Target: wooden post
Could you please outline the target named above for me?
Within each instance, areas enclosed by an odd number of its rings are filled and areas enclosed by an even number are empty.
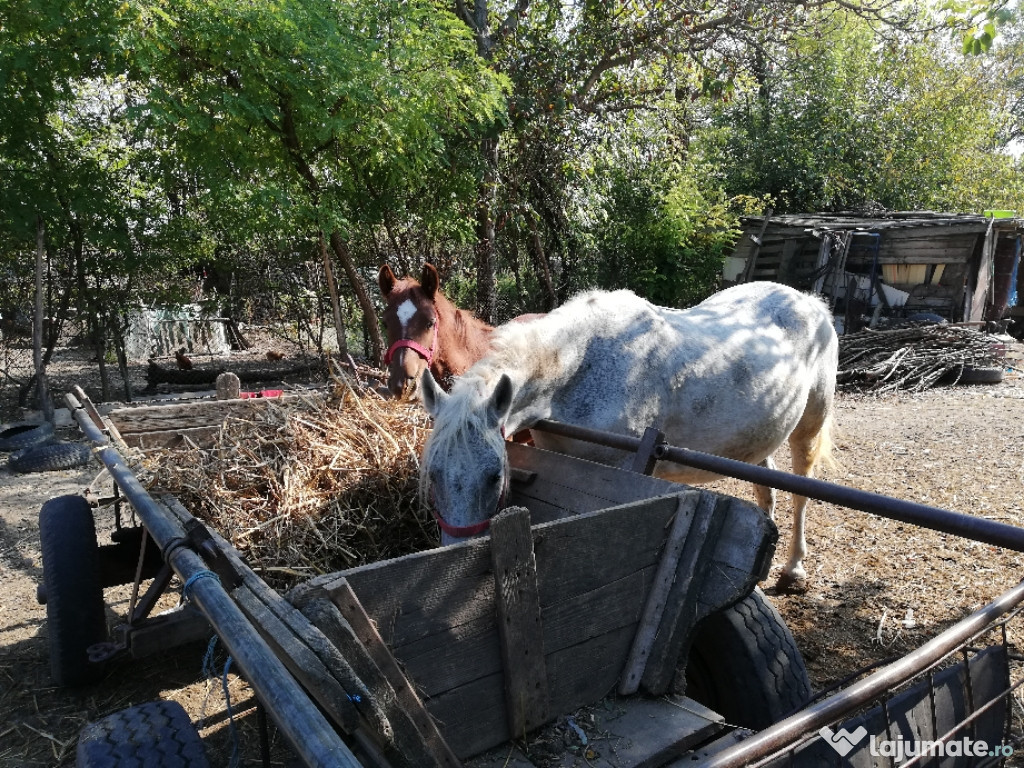
[[[655,448],[664,442],[664,436],[661,431],[653,427],[648,427],[642,435],[640,444],[635,454],[632,466],[632,471],[646,475],[652,475],[656,463],[654,452]]]
[[[335,588],[332,601],[349,625],[355,637],[366,650],[370,658],[395,692],[398,703],[411,719],[417,729],[425,747],[429,752],[433,762],[428,764],[446,768],[460,768],[461,764],[443,737],[411,684],[378,632],[375,626],[347,581],[342,580]]]
[[[549,720],[550,701],[544,651],[539,592],[529,510],[523,507],[511,507],[494,516],[491,523],[491,555],[494,572],[499,634],[503,656],[507,717],[510,732],[515,739]]]
[[[660,627],[651,649],[641,680],[646,691],[652,695],[662,695],[668,690],[682,652],[692,633],[693,626],[704,616],[698,609],[698,599],[706,577],[707,565],[719,544],[718,540],[725,520],[729,498],[702,491],[694,509],[693,520],[680,557],[674,582],[665,603],[665,608]]]
[[[684,497],[680,497],[680,503],[676,510],[674,519],[661,556],[654,582],[649,592],[642,617],[620,682],[619,693],[624,696],[634,694],[638,689],[645,666],[661,623],[669,592],[675,580],[678,563],[694,516],[693,505],[684,506],[681,502]]]

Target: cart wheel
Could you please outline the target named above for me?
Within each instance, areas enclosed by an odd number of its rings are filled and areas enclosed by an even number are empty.
[[[107,639],[103,594],[99,576],[99,555],[92,511],[84,497],[69,495],[54,498],[46,502],[40,511],[39,526],[42,555],[51,669],[54,680],[59,686],[80,686],[95,682],[103,672],[100,665],[88,662],[88,647]]]
[[[87,725],[80,734],[76,755],[76,768],[209,768],[202,740],[181,705],[172,701],[152,701],[114,713]]]
[[[716,711],[729,723],[757,730],[765,728],[803,706],[811,698],[811,686],[802,657],[784,620],[757,587],[749,596],[731,608],[709,616],[699,625],[686,666],[686,695]]]

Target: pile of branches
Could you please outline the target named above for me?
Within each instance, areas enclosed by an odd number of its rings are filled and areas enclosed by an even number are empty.
[[[438,544],[436,525],[418,499],[419,457],[429,429],[429,419],[418,404],[384,399],[372,391],[361,391],[348,380],[339,379],[331,395],[311,395],[299,402],[279,403],[268,400],[266,408],[245,419],[228,418],[212,448],[187,447],[152,457],[150,467],[156,485],[176,495],[195,516],[205,521],[243,553],[249,565],[274,587],[283,590],[310,577],[434,547]]]
[[[1000,367],[1005,365],[1003,345],[988,334],[970,328],[938,324],[928,324],[889,330],[868,330],[840,336],[838,385],[841,389],[880,393],[900,390],[916,392],[929,388],[942,380],[955,383],[966,368]]]

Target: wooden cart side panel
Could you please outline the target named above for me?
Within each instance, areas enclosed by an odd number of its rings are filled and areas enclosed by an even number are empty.
[[[315,579],[294,596],[297,602],[319,596],[334,598],[332,584],[345,577],[411,680],[425,697],[427,708],[440,723],[446,739],[461,758],[508,739],[500,642],[495,617],[495,592],[488,537]],[[668,530],[676,514],[690,515],[708,492],[690,490],[535,526],[533,534],[552,712],[565,712],[599,699],[615,686],[629,652]],[[733,589],[749,591],[757,581],[754,572],[762,566],[768,540],[774,545],[775,528],[762,513],[743,501],[729,499],[715,508],[726,517],[707,572],[730,575],[724,586],[714,587],[718,579],[706,579],[710,593],[700,596],[712,605]]]
[[[510,464],[519,471],[513,475],[508,502],[510,506],[525,506],[531,510],[531,518],[534,525],[563,518],[568,515],[584,513],[630,503],[638,500],[679,492],[684,486],[661,479],[644,475],[514,443],[508,443],[507,448]],[[525,475],[530,477],[525,483],[516,479]]]

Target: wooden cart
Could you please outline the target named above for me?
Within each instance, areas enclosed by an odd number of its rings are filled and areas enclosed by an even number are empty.
[[[54,500],[41,513],[44,577],[54,673],[59,682],[74,684],[87,659],[115,652],[138,654],[215,631],[302,764],[313,766],[531,766],[530,757],[507,746],[557,718],[594,703],[596,723],[615,737],[578,755],[591,766],[740,765],[784,749],[801,756],[794,764],[820,764],[832,754],[819,735],[821,725],[853,723],[842,719],[865,704],[863,690],[841,693],[803,709],[811,689],[790,632],[755,585],[767,575],[778,534],[761,510],[737,499],[647,476],[656,459],[683,461],[813,495],[838,494],[847,505],[905,519],[931,509],[890,499],[888,506],[815,481],[754,467],[719,466],[722,460],[665,446],[653,430],[638,439],[593,432],[590,437],[635,452],[634,471],[617,470],[510,442],[511,486],[508,508],[495,517],[487,537],[315,578],[283,597],[268,587],[225,540],[190,515],[174,497],[146,493],[116,448],[118,428],[79,392],[67,401],[122,496],[141,520],[145,535],[124,533],[114,545],[96,547],[89,506],[77,496]],[[935,704],[958,686],[970,694],[964,721],[991,736],[1005,717],[1001,679],[1009,655],[1004,651],[970,662],[946,684],[929,675],[932,724],[939,722]],[[140,751],[139,765],[158,765],[146,746],[154,730],[137,727],[149,712],[134,717],[113,716],[86,728],[79,746],[80,765],[104,765],[107,754]],[[125,574],[126,551],[139,562],[127,582],[154,576],[112,644],[104,637],[102,588]],[[976,630],[1024,601],[1023,586],[960,625],[939,645],[966,644]],[[931,510],[944,531],[957,524],[971,525],[974,538],[1024,548],[1024,532],[1011,526],[967,524],[948,511]],[[874,673],[864,690],[885,691],[927,667],[937,649],[921,650],[896,676]],[[173,615],[150,618],[152,604],[177,576],[186,606]],[[196,739],[180,736],[193,758],[185,764],[203,765]],[[189,730],[188,722],[173,721],[157,711],[165,731]]]

